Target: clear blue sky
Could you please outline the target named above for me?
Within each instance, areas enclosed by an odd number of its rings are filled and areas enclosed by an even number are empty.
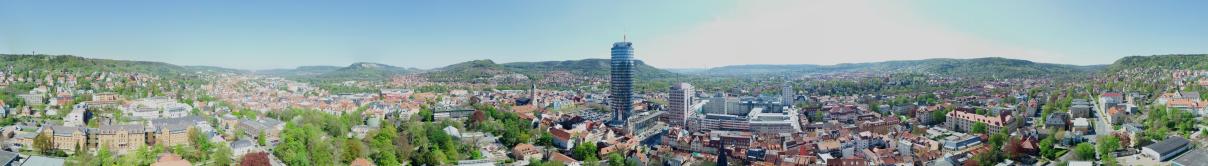
[[[1208,53],[1208,11],[1202,9],[1208,1],[1164,2],[1104,1],[922,1],[914,4],[891,1],[837,1],[823,2],[779,1],[596,1],[524,0],[520,1],[198,1],[0,1],[0,53],[24,53],[67,54],[95,58],[158,61],[184,65],[207,65],[248,69],[285,68],[306,65],[345,65],[355,62],[374,62],[407,67],[432,68],[474,59],[491,59],[500,62],[563,60],[608,57],[608,47],[626,33],[638,48],[637,57],[660,67],[704,67],[750,63],[801,63],[822,64],[945,57],[961,58],[995,56],[1056,63],[1081,64],[1106,64],[1122,56],[1179,53]]]

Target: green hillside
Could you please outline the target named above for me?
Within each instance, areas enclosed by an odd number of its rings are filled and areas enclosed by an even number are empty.
[[[1170,55],[1137,56],[1123,57],[1107,67],[1109,71],[1117,71],[1126,69],[1139,68],[1178,69],[1208,69],[1208,54],[1174,54]]]
[[[585,59],[581,60],[555,61],[533,62],[522,62],[506,63],[502,65],[513,71],[529,75],[537,75],[552,71],[565,71],[573,74],[594,77],[608,77],[610,72],[610,68],[611,61],[608,59]],[[678,74],[650,66],[641,61],[635,61],[635,77],[642,79],[651,79],[672,77]]]
[[[706,75],[774,75],[797,74],[818,74],[852,72],[879,72],[898,73],[902,72],[939,74],[966,77],[994,77],[1005,78],[1030,77],[1060,75],[1095,72],[1102,68],[1101,66],[1081,66],[1043,63],[1037,63],[1025,60],[993,57],[989,58],[961,59],[950,59],[944,58],[917,60],[891,61],[867,63],[857,63],[830,65],[745,65],[729,66],[713,68],[691,74]]]
[[[413,71],[410,69],[382,64],[362,62],[360,63],[355,63],[347,67],[336,69],[336,70],[320,74],[316,76],[318,78],[332,80],[386,80],[393,76],[406,74]],[[319,70],[323,68],[315,68]]]
[[[228,68],[212,66],[184,66],[185,68],[190,70],[193,71],[206,72],[227,73],[247,73],[250,71],[245,70]]]
[[[421,74],[432,81],[445,82],[459,82],[472,81],[491,77],[502,74],[511,74],[516,73],[500,65],[495,63],[491,60],[473,60],[438,68]]]
[[[0,67],[12,67],[12,71],[26,71],[43,70],[60,71],[81,73],[96,72],[122,72],[152,74],[167,77],[177,77],[191,72],[191,70],[184,67],[161,62],[131,61],[86,58],[68,55],[28,55],[0,54]]]

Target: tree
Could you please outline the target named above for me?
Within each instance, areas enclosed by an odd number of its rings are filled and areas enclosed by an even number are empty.
[[[85,165],[92,164],[93,160],[92,162],[94,156],[89,155],[86,153],[87,151],[85,147],[81,147],[80,145],[75,146],[77,147],[74,154],[86,154],[84,155],[74,155],[69,157],[67,161],[75,163],[75,165]]]
[[[987,132],[987,124],[981,122],[977,122],[971,127],[970,131],[971,133],[986,134]]]
[[[614,153],[610,153],[608,156],[608,162],[609,166],[625,166],[625,159],[619,154],[615,152]]]
[[[1115,136],[1120,139],[1121,147],[1126,148],[1128,148],[1132,145],[1130,145],[1133,138],[1130,138],[1130,135],[1120,133],[1116,133]]]
[[[1105,156],[1100,160],[1102,160],[1101,163],[1106,166],[1118,166],[1119,164],[1116,159],[1115,157],[1109,157]]]
[[[1007,135],[1003,129],[1002,131],[994,134],[990,136],[989,141],[989,142],[995,150],[1000,150],[1007,139]]]
[[[1115,159],[1116,157],[1114,152],[1120,148],[1121,140],[1113,135],[1108,135],[1099,137],[1098,146],[1100,158],[1102,158],[1104,165],[1111,165],[1113,166],[1118,164]]]
[[[377,164],[382,165],[400,165],[399,160],[396,158],[397,156],[394,151],[390,150],[386,150],[388,151],[382,151],[378,153],[374,156],[373,157],[377,163]]]
[[[1008,158],[1012,158],[1012,159],[1021,157],[1025,154],[1023,154],[1023,149],[1021,146],[1021,140],[1016,138],[1011,138],[1008,144],[1004,145],[1006,146],[1004,150],[1005,151]]]
[[[96,156],[97,162],[101,165],[115,165],[116,163],[113,156],[112,152],[109,151],[108,146],[109,145],[101,145],[99,150],[98,151]]]
[[[392,123],[383,123],[378,132],[368,139],[371,148],[376,148],[376,152],[371,152],[374,153],[370,156],[378,165],[395,165],[400,164],[398,157],[394,148],[393,141],[400,136],[397,135],[397,130]]]
[[[320,138],[316,136],[310,142],[310,146],[309,150],[311,150],[310,155],[310,162],[315,165],[330,165],[335,163],[335,159],[333,153],[335,150],[330,143],[324,141]]]
[[[270,166],[269,157],[268,159],[268,154],[264,152],[256,152],[254,153],[250,153],[243,156],[241,160],[239,165],[242,166]]]
[[[121,164],[124,165],[148,165],[152,163],[156,160],[155,155],[159,154],[155,152],[149,147],[141,145],[134,152],[127,154],[123,157],[123,163],[134,163],[132,164]]]
[[[553,144],[553,137],[551,133],[547,131],[545,132],[541,132],[541,136],[537,139],[536,144],[536,145],[541,146],[552,146]]]
[[[1075,153],[1077,158],[1081,160],[1093,160],[1095,159],[1095,155],[1096,153],[1094,148],[1093,145],[1084,142],[1077,145],[1075,149]]]
[[[210,151],[213,146],[211,142],[207,139],[205,135],[202,134],[196,129],[189,128],[187,132],[188,140],[190,144],[194,150],[192,154],[182,154],[185,158],[192,159],[192,161],[201,161],[206,160]]]
[[[353,139],[348,139],[344,141],[344,151],[341,156],[342,163],[347,163],[351,162],[357,158],[360,158],[364,150],[361,142]]]
[[[946,114],[952,110],[948,108],[945,108],[938,111],[935,111],[931,112],[931,119],[933,119],[932,122],[933,120],[932,124],[941,124],[945,122],[946,120]]]
[[[230,165],[232,162],[232,153],[233,153],[229,146],[223,145],[219,146],[217,146],[217,151],[212,154],[211,155],[210,159],[212,159],[215,166],[216,165],[222,166],[226,165]]]
[[[282,130],[282,143],[275,148],[273,152],[281,161],[289,165],[309,165],[310,161],[309,156],[309,152],[307,145],[307,127],[299,127],[293,122],[287,122],[284,132]]]
[[[434,165],[441,165],[447,163],[447,161],[448,157],[444,151],[439,148],[434,147],[430,147],[429,150],[429,154],[431,154],[427,156],[429,161],[433,162]]]
[[[393,140],[395,145],[394,149],[398,159],[403,160],[408,160],[412,159],[415,155],[417,146],[413,142],[412,135],[407,135],[398,137]],[[372,151],[373,150],[363,150],[362,155],[363,157],[364,153]],[[356,141],[358,145],[363,145],[363,143],[359,141]]]
[[[586,166],[598,166],[599,164],[600,163],[598,158],[594,156],[588,156],[587,159],[583,160],[583,165]]]
[[[429,122],[433,121],[433,111],[428,109],[421,109],[419,113],[418,114],[422,121]]]
[[[993,165],[999,163],[1001,160],[1000,155],[1000,151],[992,150],[975,155],[971,161],[975,161],[977,165]]]
[[[573,150],[572,157],[578,160],[584,160],[588,158],[588,156],[594,157],[597,155],[598,151],[595,144],[593,143],[587,142],[583,142],[573,148]]]
[[[258,134],[258,136],[256,137],[258,145],[261,146],[267,146],[267,140],[266,135],[264,131],[260,131]]]
[[[1050,136],[1045,138],[1041,140],[1038,144],[1040,151],[1042,157],[1050,159],[1055,159],[1057,150],[1053,147],[1054,142],[1055,142],[1054,138]]]
[[[35,137],[32,143],[32,145],[39,153],[43,155],[47,155],[51,153],[54,149],[51,136],[47,133],[41,133],[36,136]]]

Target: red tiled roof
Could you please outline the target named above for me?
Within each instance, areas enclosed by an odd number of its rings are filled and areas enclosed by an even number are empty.
[[[1005,125],[1004,123],[1004,119],[1008,120],[1012,117],[1008,116],[1003,118],[993,116],[989,116],[979,115],[978,114],[959,111],[953,111],[948,113],[948,117],[953,117],[970,120],[972,121],[985,123],[988,125],[997,126],[1001,126]]]
[[[572,158],[561,153],[552,153],[550,156],[550,160],[555,161],[557,161],[565,163],[573,163],[578,162],[578,161]]]
[[[1107,111],[1107,114],[1110,115],[1114,115],[1119,113],[1123,113],[1122,112],[1118,107],[1109,107]]]
[[[556,139],[563,140],[569,140],[571,135],[567,131],[560,129],[556,128],[552,128],[551,130],[550,128],[550,132]]]

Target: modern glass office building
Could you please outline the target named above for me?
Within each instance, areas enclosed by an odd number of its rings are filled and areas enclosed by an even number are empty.
[[[626,124],[629,117],[632,113],[633,109],[633,87],[634,67],[632,43],[624,41],[614,43],[611,49],[611,69],[610,88],[611,94],[610,99],[610,105],[613,110],[613,119],[612,124],[615,126],[622,126]]]

